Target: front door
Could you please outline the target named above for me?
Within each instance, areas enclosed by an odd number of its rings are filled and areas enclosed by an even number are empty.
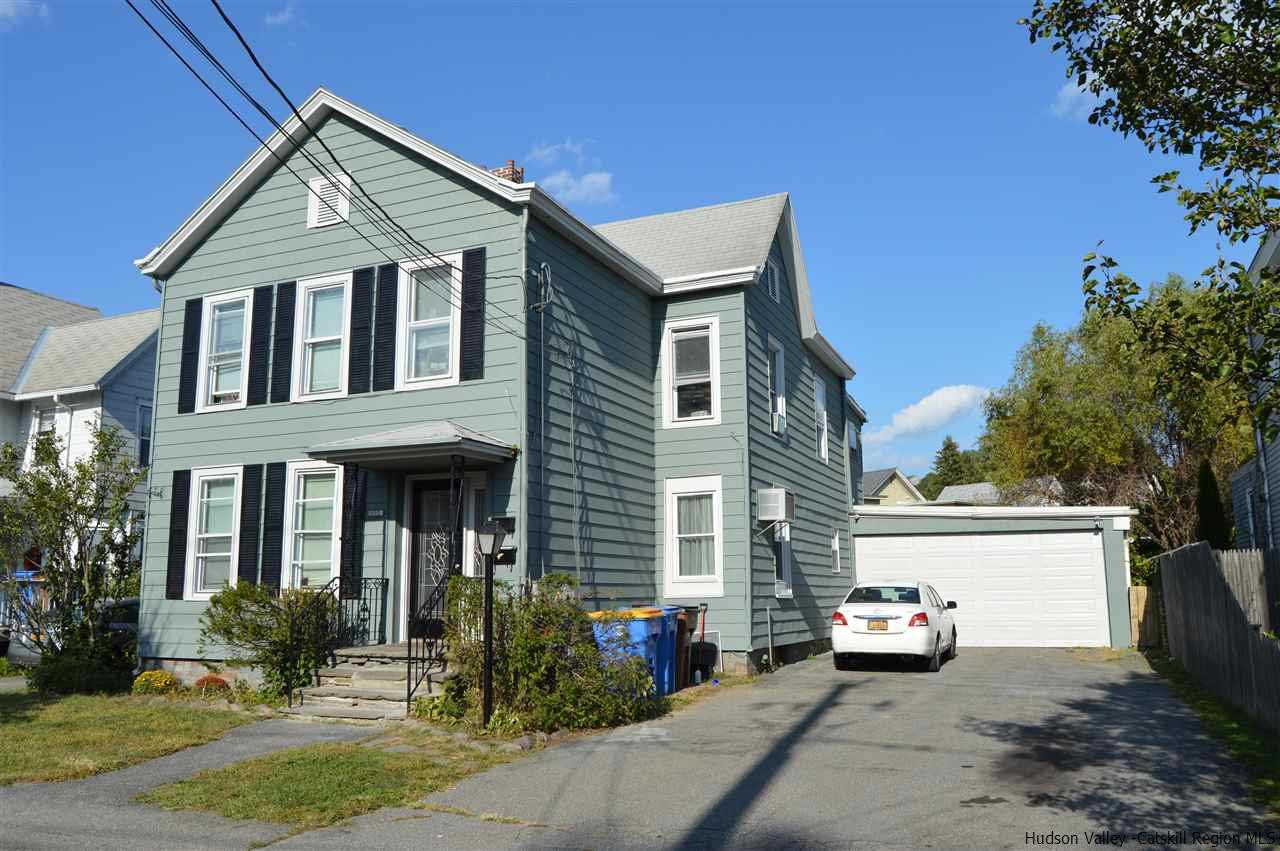
[[[410,584],[409,605],[411,614],[416,614],[418,609],[429,600],[438,585],[447,583],[450,576],[455,572],[451,556],[451,547],[454,531],[451,520],[449,484],[447,480],[415,482],[412,502],[410,567],[408,579]],[[415,634],[422,625],[413,623],[411,616],[410,631]]]

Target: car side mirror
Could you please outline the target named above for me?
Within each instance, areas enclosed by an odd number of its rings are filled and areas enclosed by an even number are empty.
[[[946,606],[947,610],[953,610],[957,608],[957,603],[954,601],[947,601]]]

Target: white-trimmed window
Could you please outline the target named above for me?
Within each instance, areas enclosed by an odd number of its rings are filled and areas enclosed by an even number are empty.
[[[319,588],[338,575],[342,494],[342,479],[340,467],[318,461],[298,461],[289,463],[286,490],[286,548],[282,576],[285,587],[300,588]]]
[[[664,427],[669,428],[720,424],[720,390],[719,319],[713,316],[667,322],[664,326],[662,348],[663,411]]]
[[[247,381],[247,342],[252,310],[252,290],[244,290],[204,298],[201,330],[200,359],[197,393],[197,412],[240,408],[244,406]]]
[[[771,549],[774,563],[775,585],[775,596],[784,599],[793,597],[792,572],[791,524],[784,522],[775,525],[772,534]]]
[[[326,176],[318,176],[310,179],[308,183],[307,204],[307,228],[323,227],[349,220],[350,191],[351,179],[348,174],[337,174],[337,182]]]
[[[241,467],[202,468],[192,471],[192,495],[189,519],[187,599],[207,599],[214,593],[235,584],[238,543],[238,522],[241,492]]]
[[[295,375],[292,384],[294,401],[346,396],[348,363],[347,348],[350,337],[348,304],[350,296],[351,277],[349,273],[300,281],[298,285],[298,309],[295,321],[293,367]]]
[[[829,456],[829,418],[827,407],[826,385],[822,377],[819,373],[815,378],[815,387],[814,398],[817,454],[820,460],[827,463]]]
[[[37,411],[35,419],[35,430],[36,435],[48,432],[56,433],[57,429],[56,422],[56,410],[53,408],[45,408]]]
[[[138,454],[138,462],[140,467],[146,467],[150,465],[151,457],[152,431],[152,408],[150,404],[139,403],[137,416]]]
[[[831,558],[831,569],[833,574],[841,574],[841,554],[839,529],[833,528],[831,532],[830,546]]]
[[[399,389],[452,385],[459,381],[459,343],[461,312],[461,255],[452,255],[443,257],[444,263],[432,261],[401,264],[399,288],[401,327],[397,336],[398,369],[397,380]]]
[[[762,274],[764,279],[765,287],[768,294],[773,301],[780,303],[781,271],[776,262],[770,259],[766,263]]]
[[[786,427],[786,404],[785,351],[780,341],[770,335],[768,339],[767,355],[767,377],[769,393],[771,430],[776,434],[784,434]]]
[[[723,596],[723,551],[724,541],[722,495],[722,476],[711,476],[669,479],[665,483],[665,511],[664,524],[666,532],[665,563],[665,589],[667,597]]]

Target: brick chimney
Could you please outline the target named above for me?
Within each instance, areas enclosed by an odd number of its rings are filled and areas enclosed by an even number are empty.
[[[524,169],[516,166],[515,161],[509,159],[504,166],[490,170],[492,174],[502,179],[517,183],[524,183]]]

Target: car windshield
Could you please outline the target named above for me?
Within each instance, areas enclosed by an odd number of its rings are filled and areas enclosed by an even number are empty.
[[[891,603],[920,604],[921,600],[918,586],[858,586],[851,592],[846,601],[848,603]]]

